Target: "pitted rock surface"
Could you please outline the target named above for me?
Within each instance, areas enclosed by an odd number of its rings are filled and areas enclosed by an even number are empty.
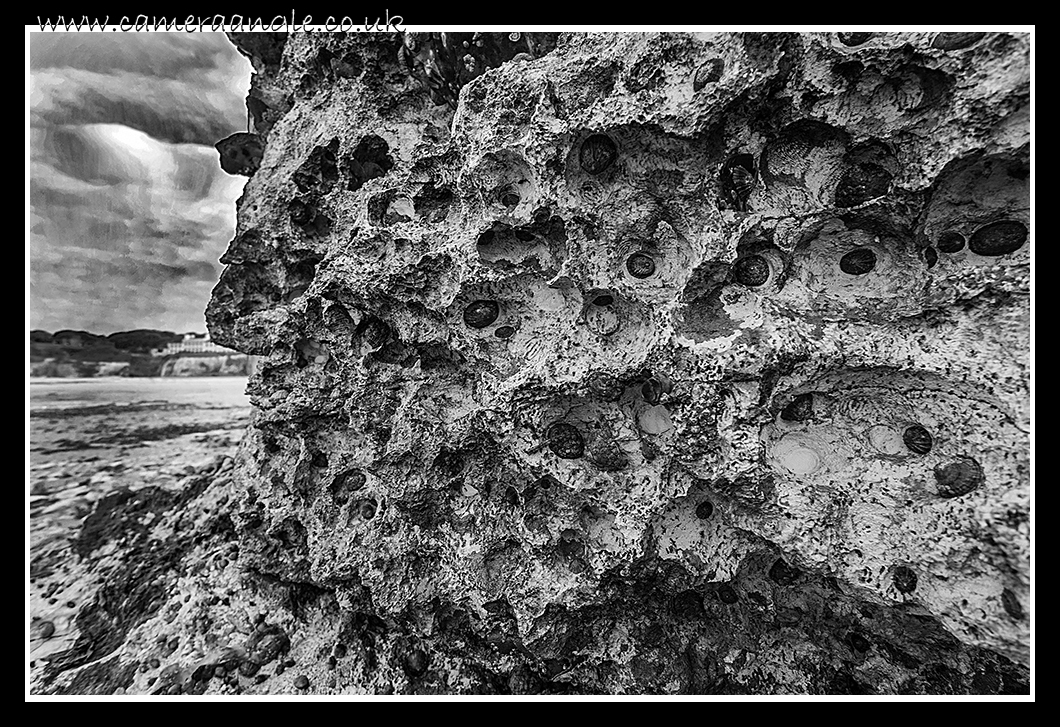
[[[1007,33],[463,34],[232,36],[257,69],[247,105],[263,152],[238,204],[238,230],[207,314],[213,341],[263,357],[249,385],[256,412],[239,457],[231,510],[242,572],[273,598],[298,666],[283,689],[330,693],[1026,693],[1029,679],[1029,291],[1033,233],[1029,220],[1029,37]]]

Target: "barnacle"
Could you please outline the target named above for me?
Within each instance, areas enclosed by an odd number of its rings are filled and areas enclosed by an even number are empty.
[[[575,426],[566,422],[558,422],[551,425],[546,432],[546,440],[551,451],[558,457],[565,459],[576,459],[583,456],[585,448],[584,438]]]
[[[892,582],[895,588],[901,593],[911,593],[916,589],[918,582],[918,578],[916,572],[904,565],[900,565],[895,568],[892,574]]]
[[[652,276],[656,270],[656,266],[654,258],[649,254],[642,252],[638,252],[629,256],[626,261],[626,267],[629,274],[636,278],[643,279]]]
[[[375,516],[378,507],[376,501],[370,498],[361,500],[357,505],[356,508],[357,515],[364,520],[370,520]]]
[[[721,602],[727,605],[733,605],[739,601],[739,597],[735,590],[728,584],[723,584],[716,592],[718,597]]]
[[[889,188],[893,175],[882,166],[869,162],[849,167],[840,180],[835,193],[835,203],[841,207],[853,207],[875,198],[885,195]]]
[[[737,260],[733,269],[735,278],[738,283],[750,287],[760,287],[768,281],[771,273],[769,263],[762,255],[748,255]]]
[[[695,513],[697,518],[702,519],[709,519],[712,515],[715,509],[713,504],[708,500],[703,500],[696,508]]]
[[[313,206],[303,199],[296,198],[290,201],[288,205],[288,209],[291,221],[298,226],[307,226],[312,222],[316,215],[316,211]]]

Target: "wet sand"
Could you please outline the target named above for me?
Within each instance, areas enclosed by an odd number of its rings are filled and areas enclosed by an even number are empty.
[[[42,658],[70,649],[77,634],[75,619],[81,606],[95,597],[96,584],[75,553],[76,542],[94,505],[105,496],[153,487],[176,493],[205,472],[217,473],[227,468],[249,420],[250,405],[245,393],[246,377],[155,379],[31,379],[30,390],[28,499],[30,564],[29,603],[30,615],[28,652],[32,671]]]

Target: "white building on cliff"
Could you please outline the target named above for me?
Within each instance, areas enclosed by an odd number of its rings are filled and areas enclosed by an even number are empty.
[[[208,333],[204,334],[189,333],[185,335],[182,341],[168,343],[165,348],[155,351],[156,355],[169,355],[183,353],[201,353],[236,354],[240,352],[216,344],[211,341]]]

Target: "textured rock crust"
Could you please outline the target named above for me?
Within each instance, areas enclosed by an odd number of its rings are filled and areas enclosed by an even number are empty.
[[[264,588],[289,593],[269,617],[305,668],[284,689],[331,693],[1027,693],[1029,681],[1029,37],[1009,34],[587,34],[467,35],[232,36],[257,69],[247,106],[263,149],[238,205],[238,228],[207,315],[214,341],[263,358],[250,384],[256,417],[241,450],[231,513],[242,572]]]
[[[215,340],[266,358],[252,383],[257,423],[242,456],[243,511],[236,515],[248,568],[330,591],[341,608],[387,621],[385,644],[397,660],[406,640],[428,655],[434,690],[471,691],[467,670],[596,692],[1000,691],[1025,679],[1029,639],[1029,130],[1028,37],[1005,34],[745,34],[576,34],[547,39],[552,51],[503,63],[464,84],[451,117],[442,94],[407,71],[413,51],[432,77],[471,35],[405,37],[295,35],[262,52],[243,44],[259,70],[250,99],[265,152],[239,203],[238,234],[208,313]],[[999,664],[1012,674],[985,686],[974,676]],[[320,59],[342,58],[360,72],[340,74]],[[363,688],[389,676],[371,670],[351,684]],[[307,222],[288,210],[295,199],[311,207]]]

